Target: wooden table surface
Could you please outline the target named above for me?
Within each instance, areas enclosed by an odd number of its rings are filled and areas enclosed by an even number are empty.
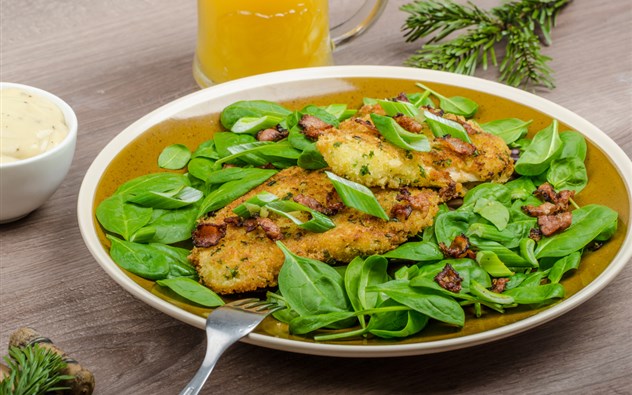
[[[78,143],[73,166],[61,187],[45,205],[21,221],[0,226],[0,354],[5,355],[9,333],[21,326],[33,326],[61,346],[96,374],[96,394],[175,394],[184,386],[203,358],[205,344],[204,332],[167,316],[133,298],[105,274],[84,246],[77,226],[76,211],[77,195],[85,172],[99,151],[126,126],[155,108],[198,89],[190,73],[196,33],[196,1],[149,0],[139,1],[114,0],[88,1],[39,0],[1,1],[1,80],[37,86],[61,96],[74,108],[80,121]],[[407,393],[632,394],[632,265],[628,265],[614,282],[585,304],[557,319],[525,333],[485,345],[440,354],[390,359],[350,359],[312,356],[276,351],[239,343],[221,359],[204,393]],[[553,59],[557,89],[538,94],[571,110],[598,126],[621,146],[628,156],[632,155],[632,11],[631,1],[607,0],[601,1],[576,1],[563,11],[553,34],[554,44],[543,51]],[[404,43],[400,29],[406,15],[397,9],[406,1],[391,1],[384,15],[371,31],[334,56],[337,64],[400,65],[419,45]],[[476,1],[483,8],[501,1]],[[478,75],[492,80],[496,73],[489,71]]]

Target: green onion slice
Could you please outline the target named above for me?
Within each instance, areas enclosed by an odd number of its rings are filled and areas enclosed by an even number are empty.
[[[366,213],[388,221],[389,217],[379,203],[370,189],[361,184],[356,183],[338,176],[330,172],[325,172],[337,191],[345,205]]]

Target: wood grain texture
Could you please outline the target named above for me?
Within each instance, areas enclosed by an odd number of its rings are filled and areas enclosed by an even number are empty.
[[[204,333],[167,316],[134,299],[102,271],[83,244],[76,221],[76,197],[85,172],[98,152],[127,125],[159,106],[198,89],[190,73],[195,40],[196,16],[195,1],[144,0],[140,1],[2,0],[0,11],[1,39],[0,80],[35,85],[61,96],[76,110],[80,126],[76,155],[70,172],[61,187],[43,207],[19,222],[0,226],[0,354],[4,355],[10,332],[21,326],[33,326],[53,340],[96,374],[96,394],[176,394],[187,382],[203,358],[205,341]],[[221,359],[203,393],[308,393],[593,394],[632,394],[632,307],[632,268],[629,264],[615,281],[595,297],[570,313],[528,332],[482,346],[434,355],[384,359],[342,359],[292,354],[238,343]],[[628,1],[575,1],[561,15],[553,35],[554,44],[543,52],[553,58],[557,89],[538,94],[581,115],[611,136],[630,157],[632,153],[632,4]],[[400,29],[406,15],[397,9],[406,1],[392,0],[376,27],[334,56],[337,64],[400,65],[420,44],[404,42]],[[488,70],[477,75],[494,80],[496,71]],[[476,1],[481,8],[496,5],[499,1]]]

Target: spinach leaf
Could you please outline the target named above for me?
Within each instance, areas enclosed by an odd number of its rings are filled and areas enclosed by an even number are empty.
[[[460,96],[448,97],[444,96],[420,83],[416,83],[417,86],[428,91],[433,95],[439,98],[440,102],[440,108],[446,112],[457,115],[461,115],[467,118],[474,116],[478,109],[478,104],[470,99]]]
[[[215,171],[215,161],[202,157],[198,157],[191,159],[188,165],[188,171],[191,175],[204,182],[208,182],[209,176],[211,174]]]
[[[419,312],[439,321],[458,326],[463,326],[465,317],[464,311],[459,304],[453,298],[445,296],[438,291],[426,288],[414,288],[409,286],[409,282],[404,280],[393,280],[388,282],[368,288],[369,291],[377,291],[385,293],[394,300]]]
[[[289,323],[289,331],[294,334],[305,334],[326,327],[336,326],[336,323],[341,322],[349,322],[356,314],[355,312],[347,311],[335,311],[328,313],[304,316],[298,316],[292,319]]]
[[[391,259],[398,259],[416,261],[434,261],[443,259],[443,254],[437,244],[433,242],[423,241],[419,241],[417,242],[409,242],[402,244],[397,248],[382,255],[383,257]]]
[[[463,127],[463,126],[456,122],[436,115],[426,110],[423,114],[426,118],[426,122],[435,136],[440,137],[448,135],[459,139],[468,143],[472,143],[467,132]]]
[[[160,243],[151,243],[150,246],[160,251],[167,259],[169,263],[169,271],[167,278],[187,277],[196,280],[198,279],[197,271],[195,269],[188,261],[188,256],[190,252],[188,249],[180,248]]]
[[[510,217],[509,211],[506,206],[499,202],[494,200],[480,199],[476,201],[474,208],[474,212],[478,214],[485,219],[492,223],[499,231],[503,231],[507,227]]]
[[[215,148],[215,141],[212,139],[204,142],[200,144],[192,154],[192,158],[196,158],[200,157],[215,160],[219,159],[219,155]]]
[[[110,255],[115,262],[124,269],[141,277],[152,280],[164,279],[168,276],[170,269],[169,262],[163,253],[157,249],[149,245],[134,243],[118,239],[110,235],[107,236],[111,243],[110,250]]]
[[[388,339],[393,338],[401,338],[410,336],[421,331],[427,324],[428,320],[428,316],[420,313],[414,310],[405,310],[403,311],[389,311],[377,312],[372,315],[367,329],[372,334],[379,337]],[[379,306],[382,308],[404,306],[392,299],[387,299]]]
[[[505,266],[505,265],[498,257],[494,252],[488,251],[479,251],[476,256],[476,260],[482,268],[492,276],[497,277],[507,277],[515,274]]]
[[[612,227],[612,224],[617,222],[618,218],[617,212],[605,206],[593,204],[579,208],[573,211],[573,221],[570,227],[564,231],[549,237],[543,238],[538,244],[536,250],[536,258],[551,257],[562,257],[582,249],[606,229]]]
[[[181,187],[190,186],[190,183],[185,175],[165,172],[160,173],[153,173],[135,178],[125,183],[118,188],[115,193],[121,195],[126,199],[131,195],[135,195],[147,192],[164,192],[173,190]]]
[[[182,297],[195,303],[207,307],[216,307],[224,304],[223,300],[218,295],[208,288],[194,280],[186,277],[176,277],[178,278],[173,278],[158,280],[157,284],[161,286],[167,287]]]
[[[198,212],[199,208],[196,204],[176,210],[166,210],[154,209],[151,221],[146,226],[153,228],[154,232],[153,236],[148,241],[156,243],[172,244],[190,239],[198,217]]]
[[[531,120],[525,121],[515,118],[508,118],[506,119],[500,119],[485,123],[480,125],[484,131],[501,137],[506,144],[510,144],[522,138],[527,134],[529,125],[533,122]]]
[[[565,157],[567,158],[557,159],[552,161],[546,175],[547,181],[557,190],[572,190],[578,193],[585,188],[588,182],[588,178],[586,168],[583,161],[577,157]]]
[[[511,198],[511,200],[522,199],[520,200],[526,199],[532,196],[534,191],[537,189],[531,178],[527,177],[520,177],[516,179],[508,182],[504,184],[506,188],[508,188]]]
[[[463,200],[463,204],[459,210],[468,210],[480,200],[485,199],[489,201],[496,201],[507,207],[511,206],[511,192],[508,187],[502,184],[490,183],[482,183],[469,190]]]
[[[359,257],[354,258],[347,268],[344,278],[344,282],[346,293],[355,312],[375,308],[381,300],[379,293],[375,292],[368,292],[367,287],[380,284],[389,280],[387,269],[388,263],[385,258],[378,256],[371,256],[364,260]],[[364,316],[360,316],[360,322],[363,328],[365,325]]]
[[[266,129],[274,127],[280,123],[284,119],[281,117],[272,116],[268,115],[266,115],[259,117],[243,117],[233,124],[234,125],[230,128],[231,132],[241,134],[255,134],[260,131]]]
[[[315,143],[308,138],[301,132],[300,128],[296,126],[289,129],[288,140],[291,146],[298,150],[303,151],[307,149]]]
[[[227,106],[222,112],[220,118],[220,122],[225,128],[229,130],[233,128],[234,124],[238,122],[241,118],[248,117],[258,117],[269,116],[283,118],[290,114],[292,112],[277,103],[261,100],[252,100],[248,101],[238,101]]]
[[[449,246],[451,244],[455,237],[461,234],[465,234],[471,223],[472,223],[477,219],[477,215],[469,211],[462,211],[458,210],[438,214],[435,220],[435,224],[434,224],[437,243],[443,243]]]
[[[190,205],[198,201],[203,197],[203,193],[201,191],[191,187],[183,187],[181,188],[167,192],[157,192],[149,191],[137,195],[133,195],[128,198],[129,202],[137,204],[144,207],[149,207],[159,209],[176,209]]]
[[[558,157],[562,149],[562,142],[558,133],[558,124],[557,120],[553,120],[553,122],[546,128],[538,132],[534,137],[531,143],[522,154],[515,165],[515,171],[519,174],[529,176],[535,176],[545,172],[551,162]]]
[[[583,162],[586,158],[587,148],[586,140],[580,133],[573,131],[567,131],[559,133],[560,138],[563,144],[562,150],[559,156],[559,159],[565,158],[569,158],[573,157],[578,158]]]
[[[378,99],[377,102],[384,110],[387,116],[393,117],[399,114],[405,115],[409,117],[418,119],[418,120],[423,122],[424,118],[420,111],[418,107],[411,103],[399,101],[381,100]]]
[[[187,164],[191,157],[191,153],[189,149],[184,145],[180,144],[173,144],[166,147],[161,153],[158,158],[158,165],[162,168],[176,170],[184,168]]]
[[[298,158],[297,165],[304,169],[313,170],[324,168],[328,166],[321,153],[317,150],[315,142],[305,148]]]
[[[503,305],[509,305],[515,302],[514,298],[509,295],[493,292],[489,290],[479,283],[472,279],[470,290],[472,294],[477,297],[486,302],[488,302]]]
[[[106,199],[100,203],[96,210],[96,216],[99,222],[107,231],[121,235],[125,240],[129,240],[133,234],[147,224],[152,219],[152,208],[142,207],[132,204],[126,202],[123,194],[116,194]]]
[[[344,281],[341,275],[330,266],[322,262],[312,259],[301,257],[291,252],[282,242],[277,242],[277,246],[283,251],[285,258],[278,277],[279,289],[289,307],[301,316],[309,316],[337,312],[348,312],[352,310],[344,289]],[[330,327],[341,328],[350,326],[358,320],[346,320],[329,325]]]
[[[551,268],[548,275],[548,278],[551,283],[559,283],[562,277],[567,271],[572,270],[576,270],[579,266],[581,259],[581,254],[578,250],[556,261]]]
[[[400,126],[393,118],[372,113],[370,116],[376,128],[383,137],[392,144],[405,150],[411,151],[426,152],[430,151],[430,143],[427,137],[423,134],[418,134],[409,132]]]
[[[539,285],[530,287],[520,286],[505,291],[502,295],[512,297],[517,304],[540,304],[550,302],[554,299],[559,298],[563,298],[565,293],[564,287],[558,283],[556,284],[551,284]]]
[[[301,228],[317,233],[322,233],[335,227],[335,223],[325,215],[304,205],[291,201],[277,200],[268,203],[264,206],[270,211],[289,219]],[[295,211],[304,211],[310,213],[312,218],[306,222],[304,222],[289,213]]]
[[[276,173],[276,170],[262,169],[257,169],[262,171],[247,177],[237,180],[227,182],[223,184],[218,188],[206,196],[200,205],[198,213],[198,218],[210,212],[217,210],[241,196],[245,194],[255,187],[261,184]]]
[[[491,240],[487,240],[474,236],[469,237],[471,243],[480,250],[490,251],[495,253],[504,264],[510,267],[532,267],[532,264],[515,252],[499,243]]]

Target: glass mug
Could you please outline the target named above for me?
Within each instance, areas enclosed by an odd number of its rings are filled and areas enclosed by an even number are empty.
[[[198,38],[193,70],[195,80],[202,87],[246,76],[285,69],[329,65],[333,64],[332,50],[339,48],[368,29],[382,12],[388,0],[365,1],[360,9],[350,18],[329,30],[329,4],[327,0],[198,0]]]

